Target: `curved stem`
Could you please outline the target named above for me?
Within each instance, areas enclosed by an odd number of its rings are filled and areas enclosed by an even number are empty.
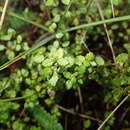
[[[55,38],[55,35],[52,35],[48,37],[38,43],[33,46],[31,46],[33,47],[28,50],[20,54],[12,59],[8,61],[4,64],[0,66],[0,71],[8,67],[12,64],[21,59],[25,56],[29,54],[41,46],[45,44],[51,40]]]
[[[8,15],[9,15],[16,18],[26,22],[30,24],[35,25],[35,26],[44,30],[48,32],[50,32],[50,30],[46,27],[38,23],[23,17],[24,16],[21,16],[11,11],[7,11]],[[1,6],[0,8],[0,12],[4,11],[3,10]]]
[[[102,123],[97,130],[101,130],[102,128],[105,124],[112,116],[120,107],[128,98],[130,95],[129,93],[120,103],[110,114]]]
[[[113,17],[114,19],[115,15],[114,10],[113,0],[111,0],[111,6]]]
[[[33,95],[31,95],[27,96],[19,97],[7,99],[0,99],[0,102],[4,102],[15,101],[24,99],[29,97]]]
[[[0,31],[2,28],[2,24],[3,26],[4,19],[6,12],[9,1],[10,0],[6,0],[5,3],[2,13],[0,20]]]
[[[98,21],[90,23],[84,24],[74,27],[72,27],[61,32],[69,32],[74,31],[80,29],[86,28],[89,27],[96,26],[104,24],[112,23],[119,22],[123,21],[130,20],[130,15],[126,16],[123,16],[109,19],[105,20]]]
[[[62,33],[74,31],[79,29],[83,29],[89,27],[100,25],[110,23],[118,22],[123,21],[130,20],[130,15],[126,16],[125,16],[113,18],[105,20],[95,22],[84,24],[74,27],[72,27],[68,29],[61,31],[60,32]],[[15,62],[21,59],[22,59],[23,56],[30,54],[30,53],[43,45],[44,45],[50,41],[55,38],[55,33],[53,34],[50,36],[49,36],[40,42],[35,44],[34,46],[27,51],[26,51],[19,55],[15,57],[1,66],[0,67],[0,71],[6,68]]]

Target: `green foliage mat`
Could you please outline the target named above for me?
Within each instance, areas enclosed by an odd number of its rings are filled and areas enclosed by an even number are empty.
[[[97,129],[102,121],[108,117],[108,116],[122,99],[130,92],[130,45],[129,40],[130,29],[129,25],[130,15],[127,13],[129,8],[129,1],[124,1],[118,0],[108,1],[104,0],[99,2],[100,10],[94,1],[90,0],[42,0],[18,1],[11,0],[8,9],[4,24],[0,36],[0,101],[0,129],[19,130],[72,130],[77,130],[88,129],[92,130]],[[123,130],[126,128],[130,129],[129,118],[129,98],[126,103],[108,120],[103,129],[106,130],[112,130],[115,128]],[[111,48],[110,44],[108,44],[108,37],[109,35],[115,55],[115,62],[113,63]],[[1,6],[0,11],[1,12],[4,5],[4,1],[0,1]],[[105,20],[101,20],[100,11],[103,13]],[[108,35],[104,29],[104,24],[106,23]],[[111,17],[115,14],[115,18]]]

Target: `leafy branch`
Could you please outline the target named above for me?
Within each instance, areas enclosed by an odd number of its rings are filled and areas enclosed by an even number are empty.
[[[129,93],[120,103],[110,114],[102,123],[97,130],[101,130],[102,128],[105,124],[112,116],[120,107],[129,97],[130,95]]]
[[[61,31],[60,33],[62,33],[74,31],[80,29],[86,28],[94,26],[96,26],[109,23],[121,22],[122,21],[130,20],[130,15],[126,16],[125,16],[113,18],[105,20],[94,22],[80,25],[75,27],[71,27],[71,28]],[[27,55],[30,54],[30,53],[43,45],[44,45],[50,41],[55,38],[56,33],[52,34],[52,35],[37,43],[31,48],[27,51],[26,51],[21,54],[20,54],[4,64],[0,66],[0,71],[6,68],[17,61],[21,59],[22,59],[22,57]],[[36,23],[31,21],[31,23],[30,20],[25,21],[37,26],[37,24],[34,24]],[[16,15],[12,15],[15,17],[20,18],[18,17],[16,17],[18,16],[14,13]],[[20,17],[21,20],[24,20],[24,18],[22,17]]]

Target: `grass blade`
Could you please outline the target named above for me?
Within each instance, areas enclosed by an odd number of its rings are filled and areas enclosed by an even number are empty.
[[[105,124],[112,116],[120,107],[129,97],[130,95],[129,93],[120,103],[110,114],[102,123],[97,130],[101,130],[102,128]]]
[[[1,31],[2,27],[4,20],[7,8],[9,1],[10,0],[6,0],[5,3],[2,13],[0,20],[0,29]]]
[[[72,27],[61,32],[69,32],[84,28],[95,26],[105,24],[118,22],[130,20],[130,15],[126,15],[128,16],[123,16],[109,19],[105,20],[103,20],[95,22],[84,24],[74,27]]]
[[[30,112],[34,118],[44,129],[45,130],[63,130],[63,129],[60,123],[58,123],[58,120],[44,109],[45,108],[39,105],[35,105],[34,107],[30,108]]]
[[[21,16],[17,14],[12,11],[7,11],[7,14],[13,17],[17,18],[30,24],[35,25],[35,26],[44,30],[48,32],[50,32],[50,30],[46,27],[38,23],[23,17],[24,16]],[[3,7],[0,7],[0,11],[1,13],[3,9],[1,8]]]
[[[113,60],[116,66],[116,60],[115,53],[113,48],[112,43],[110,36],[108,32],[108,28],[106,24],[103,24],[105,32],[106,32],[107,39],[108,45],[110,48],[112,54]],[[96,0],[96,4],[101,18],[103,20],[105,20],[104,16],[101,5],[100,4],[99,0]]]
[[[41,46],[47,43],[56,37],[54,36],[56,35],[52,35],[48,37],[38,43],[33,46],[31,46],[33,47],[28,50],[20,54],[12,59],[1,66],[0,67],[0,71],[6,68],[15,62],[21,59],[25,56],[29,54],[33,51],[40,47]]]
[[[123,21],[130,20],[130,15],[126,16],[125,16],[113,18],[105,20],[94,22],[86,24],[84,24],[74,27],[72,27],[68,29],[61,31],[62,33],[74,31],[76,30],[85,28],[99,25],[110,23],[119,22]],[[0,71],[6,68],[15,62],[21,59],[22,57],[27,55],[30,54],[30,53],[43,45],[44,45],[48,42],[55,38],[55,34],[54,34],[50,36],[49,36],[40,42],[35,44],[34,46],[27,51],[26,51],[19,55],[15,57],[11,60],[7,62],[1,66],[0,67]]]
[[[25,96],[13,98],[5,99],[0,99],[0,103],[3,102],[18,101],[19,100],[25,99],[33,95],[28,95],[30,96]]]

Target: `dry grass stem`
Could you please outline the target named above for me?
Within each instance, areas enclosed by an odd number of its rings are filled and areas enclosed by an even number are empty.
[[[5,3],[2,14],[0,20],[0,29],[1,31],[2,27],[4,20],[7,8],[9,1],[10,0],[6,0]]]

